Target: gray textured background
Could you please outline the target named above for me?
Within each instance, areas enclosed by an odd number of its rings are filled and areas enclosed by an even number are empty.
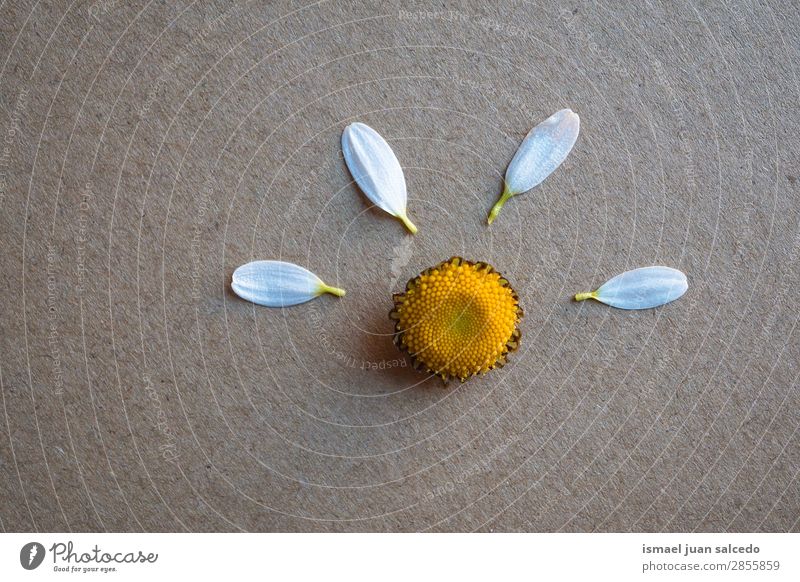
[[[2,326],[0,342],[0,526],[5,530],[552,530],[783,531],[800,529],[797,291],[800,286],[798,1],[712,2],[433,2],[21,2],[0,2],[0,191]],[[454,254],[491,263],[513,282],[525,309],[522,349],[505,369],[448,390],[410,369],[390,341],[390,294],[420,270]],[[406,171],[417,237],[369,206],[353,185],[340,157],[340,130],[355,118],[374,126],[390,141]],[[506,166],[527,129],[564,106],[581,115],[582,133],[568,161],[539,189],[511,201],[490,229],[484,224]],[[349,291],[345,299],[326,297],[289,311],[256,308],[234,297],[227,287],[234,267],[255,257],[294,260]],[[690,291],[679,301],[657,310],[630,313],[569,299],[626,269],[651,264],[674,265],[689,274]]]

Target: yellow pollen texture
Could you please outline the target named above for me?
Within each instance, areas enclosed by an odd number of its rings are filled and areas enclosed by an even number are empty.
[[[401,344],[416,360],[444,379],[455,376],[463,381],[474,374],[483,373],[505,362],[505,355],[515,347],[519,334],[516,328],[521,314],[516,295],[505,279],[485,263],[472,263],[456,257],[424,272],[418,277],[409,282],[405,293],[395,296],[395,309],[391,316],[397,320],[396,330]]]

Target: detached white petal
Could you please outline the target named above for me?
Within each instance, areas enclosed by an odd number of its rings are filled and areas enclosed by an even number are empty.
[[[330,293],[342,297],[346,292],[342,289],[328,286],[314,274],[304,268],[294,264],[281,261],[262,260],[248,263],[237,268],[232,275],[232,289],[239,297],[257,304],[272,307],[286,307],[306,302],[324,293]]]
[[[365,124],[356,122],[346,126],[342,136],[342,145],[345,162],[354,179],[364,193],[374,204],[401,220],[412,233],[416,233],[417,229],[407,216],[407,191],[403,171],[397,158],[387,142],[373,129]]]
[[[629,310],[653,308],[674,301],[683,295],[688,288],[687,276],[680,271],[672,268],[661,266],[654,266],[630,270],[611,279],[595,291],[586,293],[579,293],[575,295],[575,300],[580,301],[591,298],[615,307]]]
[[[527,135],[515,154],[506,171],[504,192],[489,214],[488,223],[491,224],[506,201],[513,196],[528,191],[543,182],[568,156],[578,137],[580,126],[579,116],[569,109],[559,111],[532,129]]]

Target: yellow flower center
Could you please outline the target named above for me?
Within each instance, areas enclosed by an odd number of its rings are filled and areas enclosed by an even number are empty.
[[[396,342],[431,372],[438,374],[446,381],[449,377],[457,377],[463,381],[474,374],[483,373],[504,363],[506,354],[516,348],[520,333],[517,326],[522,313],[515,293],[506,280],[486,263],[472,263],[456,257],[428,270],[409,282],[405,293],[395,296],[395,310],[389,315],[396,320]]]

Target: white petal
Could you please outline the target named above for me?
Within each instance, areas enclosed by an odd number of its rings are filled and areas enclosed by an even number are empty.
[[[507,168],[505,180],[509,192],[513,195],[528,191],[544,181],[566,158],[577,140],[580,126],[580,117],[569,109],[559,111],[532,129],[527,135]]]
[[[595,291],[590,293],[582,293],[575,296],[576,300],[592,298],[615,307],[628,310],[653,308],[674,301],[683,295],[688,288],[687,276],[680,271],[672,268],[661,266],[654,266],[630,270],[611,279]]]
[[[342,146],[345,161],[354,179],[364,193],[374,204],[403,221],[412,232],[416,232],[416,227],[407,219],[407,191],[403,171],[397,158],[387,142],[373,129],[365,124],[356,122],[346,127],[342,136]]]
[[[239,297],[257,304],[272,307],[286,307],[306,302],[326,292],[343,295],[343,290],[327,286],[315,275],[306,269],[297,265],[281,261],[262,260],[248,263],[237,268],[232,275],[232,289]]]

